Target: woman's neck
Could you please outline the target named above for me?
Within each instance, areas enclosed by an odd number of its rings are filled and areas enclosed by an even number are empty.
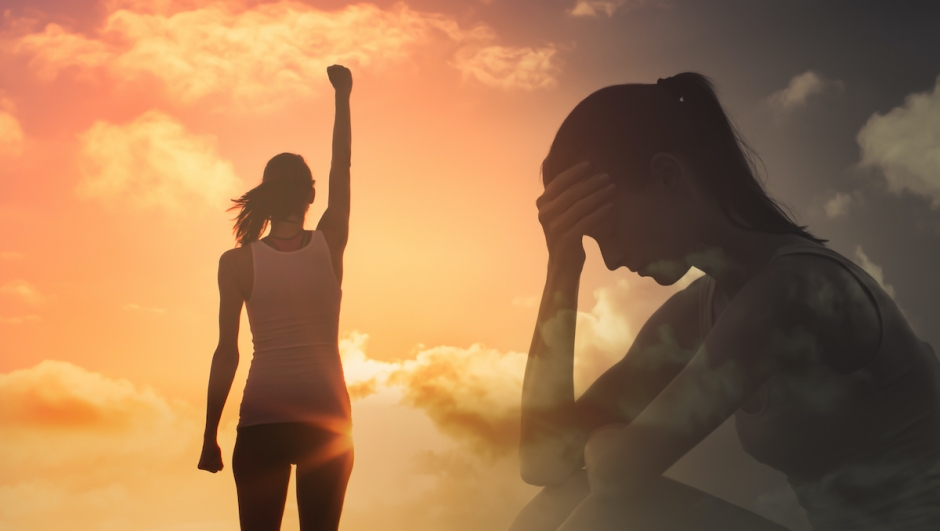
[[[292,217],[282,220],[272,220],[269,236],[281,239],[294,237],[303,230],[304,220],[303,218]]]
[[[752,278],[765,268],[775,253],[783,246],[799,243],[810,243],[810,241],[796,234],[777,234],[744,229],[733,225],[717,237],[699,253],[689,259],[690,263],[713,278],[717,287],[730,299]]]

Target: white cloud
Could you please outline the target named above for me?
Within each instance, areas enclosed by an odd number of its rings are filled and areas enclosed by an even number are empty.
[[[348,388],[353,399],[362,398],[386,388],[399,389],[402,402],[426,413],[440,430],[483,454],[504,455],[514,450],[518,443],[519,395],[527,354],[513,352],[505,353],[476,344],[466,348],[443,346],[419,349],[414,359],[386,362],[370,359],[364,352],[368,337],[363,333],[353,332],[341,340],[340,349]]]
[[[11,114],[0,110],[0,159],[8,157],[15,157],[21,155],[23,148],[24,134],[20,125],[16,118]]]
[[[852,202],[852,198],[849,194],[838,193],[826,203],[824,207],[827,217],[834,218],[846,215]]]
[[[471,77],[488,86],[505,89],[521,89],[528,90],[552,88],[556,85],[559,68],[556,56],[557,50],[554,45],[537,48],[527,47],[509,47],[492,45],[481,47],[467,46],[458,51],[454,61],[456,68],[461,71],[465,78]]]
[[[773,94],[769,98],[770,103],[781,111],[788,111],[805,106],[811,96],[823,94],[841,94],[844,90],[844,83],[840,80],[829,80],[812,71],[807,71],[792,78],[787,87]]]
[[[16,279],[7,282],[0,286],[0,294],[15,297],[29,305],[34,306],[40,305],[45,301],[45,297],[30,283],[22,279]]]
[[[893,298],[895,297],[895,290],[892,285],[885,283],[883,271],[883,268],[870,260],[868,256],[864,252],[862,246],[858,245],[856,248],[855,253],[856,261],[860,267],[876,280],[879,285],[884,289],[886,293]]]
[[[578,0],[575,4],[568,12],[569,16],[580,17],[598,17],[602,15],[609,18],[619,11],[628,11],[652,4],[665,5],[666,2],[659,0]]]
[[[340,10],[327,11],[289,0],[239,7],[221,2],[177,2],[164,0],[154,8],[136,0],[131,2],[111,2],[104,27],[89,37],[50,23],[40,32],[26,34],[12,41],[13,53],[30,58],[30,66],[41,78],[50,79],[69,68],[89,76],[100,70],[121,81],[152,77],[161,80],[169,94],[183,103],[207,102],[214,105],[247,109],[266,108],[292,98],[306,96],[326,86],[325,67],[340,62],[356,69],[379,68],[405,60],[419,47],[459,46],[454,66],[486,84],[503,88],[546,88],[554,85],[556,55],[553,45],[542,48],[496,46],[493,31],[482,24],[465,31],[449,16],[412,10],[402,3],[385,10],[371,4],[350,5]]]
[[[931,199],[933,208],[940,208],[940,76],[932,92],[916,93],[908,95],[903,105],[895,108],[883,115],[873,114],[856,136],[862,152],[860,166],[864,168],[878,168],[882,170],[887,181],[888,189],[896,193],[905,190]]]
[[[81,169],[83,178],[78,186],[78,193],[85,197],[100,199],[114,205],[123,204],[142,209],[158,209],[173,213],[179,213],[192,206],[224,207],[240,186],[231,163],[217,155],[215,137],[190,133],[179,121],[158,111],[149,111],[127,125],[117,125],[102,121],[95,122],[90,129],[81,135]]]

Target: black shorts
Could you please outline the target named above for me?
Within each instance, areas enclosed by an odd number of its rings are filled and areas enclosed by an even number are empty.
[[[311,424],[301,423],[275,423],[256,425],[238,428],[232,463],[248,459],[257,464],[264,465],[292,464],[297,465],[321,463],[344,454],[344,450],[351,450],[348,434],[340,434]]]
[[[275,529],[279,527],[283,513],[292,465],[296,465],[296,485],[301,531],[336,531],[341,515],[345,492],[353,462],[352,444],[348,433],[341,433],[304,423],[278,423],[250,426],[238,429],[232,464],[238,496],[239,514],[242,529]]]

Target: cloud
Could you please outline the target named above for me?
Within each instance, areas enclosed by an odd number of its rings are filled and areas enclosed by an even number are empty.
[[[17,252],[0,252],[0,260],[9,261],[13,261],[20,260],[25,258],[25,254]]]
[[[838,193],[825,204],[824,209],[827,217],[834,218],[846,215],[852,202],[852,196],[842,193]]]
[[[81,135],[81,157],[80,164],[82,179],[77,188],[79,195],[102,200],[113,205],[125,203],[134,208],[179,213],[192,206],[224,207],[240,186],[231,163],[217,155],[215,137],[190,133],[179,121],[158,111],[148,111],[129,124],[118,125],[103,121],[95,122],[90,129]]]
[[[507,529],[518,511],[538,490],[520,480],[517,453],[513,452],[493,456],[467,451],[466,447],[435,434],[422,411],[387,404],[383,409],[370,409],[367,401],[353,404],[361,430],[373,429],[356,440],[357,461],[344,507],[342,528],[351,530],[402,529],[421,531],[472,531],[486,529]]]
[[[530,90],[551,88],[556,86],[559,67],[556,56],[557,50],[554,45],[537,48],[527,47],[509,47],[494,45],[480,48],[469,46],[458,51],[453,64],[459,69],[465,78],[473,78],[488,86],[505,89],[519,89]]]
[[[23,148],[24,136],[21,126],[14,116],[0,109],[0,159],[10,157],[10,158],[19,156],[22,152]]]
[[[25,35],[13,43],[12,49],[15,54],[30,57],[29,65],[39,78],[47,81],[55,79],[61,70],[72,68],[81,71],[97,68],[106,64],[113,55],[106,43],[85,37],[70,31],[55,23],[49,23],[41,33],[33,33]]]
[[[478,344],[465,348],[446,346],[419,349],[414,359],[388,362],[371,359],[364,352],[369,336],[354,331],[339,342],[348,391],[353,399],[360,399],[386,388],[396,388],[401,394],[401,402],[424,412],[442,432],[469,445],[475,452],[491,455],[504,455],[515,450],[518,444],[519,398],[527,354],[510,352],[505,354]]]
[[[414,359],[388,362],[371,359],[365,354],[369,336],[354,331],[339,341],[348,390],[354,399],[360,399],[389,388],[400,391],[401,403],[423,411],[443,433],[464,444],[476,454],[492,457],[507,455],[517,451],[521,392],[527,353],[503,352],[478,344],[465,348],[446,346],[417,349]],[[674,292],[685,287],[702,273],[694,271],[672,288],[663,288],[650,279],[631,276],[594,292],[596,303],[589,312],[578,312],[574,370],[575,388],[579,394],[610,366],[624,356],[646,319]]]
[[[633,275],[620,279],[612,285],[600,288],[594,291],[595,305],[589,312],[578,311],[575,350],[575,389],[577,394],[581,393],[598,377],[626,354],[637,334],[647,320],[670,296],[686,287],[703,274],[699,270],[693,269],[675,285],[665,288],[659,285],[654,280]]]
[[[478,344],[465,349],[443,346],[421,351],[415,359],[404,362],[401,368],[390,376],[390,383],[404,388],[403,403],[424,411],[441,430],[457,439],[468,442],[474,449],[482,453],[490,452],[504,454],[516,451],[518,444],[521,386],[527,355],[522,353],[501,353]]]
[[[52,79],[68,68],[93,77],[98,70],[125,82],[149,77],[159,79],[170,96],[184,103],[208,102],[214,105],[252,109],[276,106],[283,101],[312,94],[326,86],[325,67],[338,62],[358,69],[379,68],[408,59],[418,47],[440,47],[442,40],[447,47],[459,46],[454,65],[466,76],[472,76],[489,86],[526,89],[554,87],[555,47],[531,48],[497,47],[492,30],[481,24],[465,31],[449,16],[412,10],[402,3],[385,10],[371,4],[350,5],[335,11],[325,11],[297,2],[286,0],[239,8],[222,2],[160,2],[155,9],[144,2],[111,2],[105,24],[89,37],[50,23],[41,31],[14,38],[11,48],[15,54],[29,58],[30,67],[42,79]]]
[[[883,271],[883,268],[870,260],[863,250],[862,246],[857,246],[855,251],[856,263],[875,280],[884,289],[886,293],[893,298],[895,297],[895,290],[892,285],[885,283]]]
[[[45,297],[30,283],[22,279],[16,279],[7,282],[0,287],[0,294],[15,297],[31,306],[37,306],[41,304],[45,301]]]
[[[368,342],[368,335],[357,331],[353,331],[344,335],[339,342],[339,349],[348,392],[353,400],[365,398],[377,392],[387,379],[389,374],[399,367],[400,363],[385,362],[368,358],[365,352]]]
[[[650,5],[657,5],[664,6],[668,3],[661,0],[578,0],[575,4],[568,12],[569,15],[575,17],[598,17],[603,15],[609,18],[613,16],[617,11],[629,11]]]
[[[46,360],[31,368],[0,375],[0,422],[6,429],[47,430],[73,430],[87,432],[113,433],[131,429],[142,417],[163,425],[172,415],[169,404],[149,390],[140,390],[126,380],[113,380],[66,362]]]
[[[862,152],[860,168],[881,168],[887,181],[888,189],[897,194],[905,190],[931,199],[933,208],[940,208],[940,76],[932,92],[916,93],[907,96],[904,103],[885,114],[873,114],[856,136]]]
[[[198,482],[198,478],[178,477],[183,469],[191,476],[198,449],[200,423],[195,412],[186,404],[166,399],[151,389],[92,372],[67,362],[46,360],[34,366],[0,375],[0,453],[5,456],[0,462],[0,522],[12,529],[59,529],[67,519],[70,527],[82,529],[98,528],[101,522],[112,522],[119,529],[140,529],[148,522],[159,521],[159,515],[168,505],[182,511],[186,504],[178,499],[180,491],[188,498],[206,500],[197,488],[181,486]]]
[[[90,460],[118,460],[124,456],[141,455],[158,450],[162,453],[179,451],[186,440],[199,427],[189,408],[168,401],[150,389],[137,387],[126,380],[108,378],[66,362],[46,360],[33,367],[0,375],[0,423],[5,435],[0,441],[0,448],[6,457],[0,466],[6,473],[0,475],[7,478],[55,476],[57,470],[80,466]]]
[[[805,106],[810,98],[815,95],[826,94],[841,94],[844,90],[844,83],[840,80],[829,80],[812,71],[807,71],[792,78],[787,87],[771,95],[768,100],[773,106],[783,112],[790,111]]]

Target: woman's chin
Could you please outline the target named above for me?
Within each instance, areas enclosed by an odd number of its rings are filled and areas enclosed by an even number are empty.
[[[640,276],[649,277],[653,278],[659,285],[666,286],[670,286],[682,279],[691,267],[683,261],[673,260],[661,260],[650,264],[640,268],[637,272]]]

